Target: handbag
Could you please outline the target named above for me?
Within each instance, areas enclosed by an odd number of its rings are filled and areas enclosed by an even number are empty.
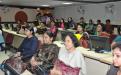
[[[89,41],[87,39],[81,38],[80,41],[80,45],[85,48],[89,48]]]
[[[58,59],[55,63],[56,66],[59,67],[60,71],[61,71],[62,75],[79,75],[80,70],[81,69],[76,67],[74,68],[72,67],[67,65],[61,61],[59,60]]]
[[[8,59],[3,61],[2,64],[4,64],[5,67],[3,68],[9,70],[9,69],[12,70],[15,72],[20,74],[24,72],[26,68],[27,64],[22,62],[22,60],[17,57],[12,56]],[[9,66],[11,68],[8,69]],[[7,67],[6,68],[6,66],[7,66]]]

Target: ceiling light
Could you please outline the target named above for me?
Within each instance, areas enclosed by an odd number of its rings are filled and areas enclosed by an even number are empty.
[[[73,3],[67,2],[66,3],[62,3],[68,5],[70,4],[74,4]]]
[[[47,7],[51,5],[49,5],[42,5],[40,6]]]

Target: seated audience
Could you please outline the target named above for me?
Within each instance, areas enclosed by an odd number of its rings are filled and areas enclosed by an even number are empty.
[[[35,56],[34,54],[34,58],[33,56],[30,62],[31,64],[35,69],[36,70],[30,70],[34,72],[34,74],[39,75],[49,75],[50,68],[51,69],[52,69],[56,59],[57,59],[59,51],[59,47],[57,45],[53,44],[44,44],[37,54]],[[37,70],[37,67],[39,69],[38,66],[42,68],[39,70]],[[40,72],[43,71],[42,73]]]
[[[38,45],[38,41],[37,37],[34,36],[34,30],[32,26],[29,26],[25,27],[25,33],[27,37],[25,38],[24,39],[20,46],[16,55],[14,56],[16,57],[21,56],[21,59],[26,62],[27,61],[30,59],[31,59],[32,56],[36,53]]]
[[[38,22],[34,23],[35,27],[37,25],[36,29],[37,27],[37,31],[35,31],[39,34],[43,34],[47,29],[44,23],[42,22]]]
[[[52,44],[54,39],[52,38],[54,37],[52,33],[50,31],[46,31],[43,36],[43,43],[39,49],[39,52],[34,56],[32,58],[30,62],[33,67],[37,67],[37,65],[42,65],[47,69],[45,70],[49,72],[49,67],[50,69],[53,65],[55,59],[57,58],[59,49],[57,46],[58,45]]]
[[[6,67],[7,65],[7,64],[11,66],[12,68],[5,67],[5,74],[8,75],[15,75],[15,73],[19,73],[17,75],[23,72],[26,68],[24,64],[29,62],[32,57],[37,51],[38,45],[38,40],[36,36],[35,38],[34,31],[34,30],[32,26],[28,26],[26,27],[25,28],[25,33],[27,37],[25,38],[24,39],[21,44],[19,48],[17,53],[13,56],[12,56],[8,59],[6,60],[5,65]],[[17,71],[15,72],[11,71],[13,70]]]
[[[43,36],[43,40],[44,44],[52,44],[55,39],[54,38],[53,32],[52,34],[50,31],[46,31]]]
[[[53,42],[55,39],[54,35],[52,35],[54,34],[49,31],[48,31],[44,32],[44,33],[41,38],[40,36],[39,39],[40,37],[39,46],[38,48],[40,49],[41,48],[43,44],[53,44]]]
[[[50,32],[52,32],[55,36],[57,33],[57,28],[54,21],[52,20],[50,23],[51,28],[50,26]]]
[[[60,19],[54,19],[56,27],[59,28],[60,21],[58,20]]]
[[[119,43],[115,44],[115,46],[113,48],[113,63],[107,73],[107,75],[121,75],[121,43]]]
[[[92,19],[90,19],[89,22],[85,27],[85,31],[89,33],[89,34],[93,34],[93,32],[94,24]]]
[[[51,19],[52,18],[46,15],[45,20],[45,24],[48,25],[50,23]]]
[[[101,20],[98,19],[97,21],[97,25],[99,25],[99,24],[103,26],[103,22],[102,24]]]
[[[88,33],[83,31],[83,28],[79,25],[77,25],[77,31],[75,35],[77,38],[79,42],[80,46],[85,47],[83,48],[88,48],[89,47],[88,38],[86,34],[87,33],[88,35]]]
[[[95,34],[96,35],[106,37],[110,37],[110,33],[109,35],[108,33],[103,31],[103,29],[102,25],[99,24],[97,27]]]
[[[84,30],[86,25],[87,25],[83,16],[82,18],[81,16],[79,24],[81,25]]]
[[[102,27],[103,32],[105,29],[104,25],[101,21],[100,19],[97,20],[96,29],[98,25],[101,25]]]
[[[113,41],[111,44],[111,49],[117,42],[121,42],[121,35],[118,35]],[[120,32],[121,34],[121,31]]]
[[[69,17],[68,20],[69,29],[70,28],[72,29],[75,28],[75,23],[73,19],[71,18],[73,17]]]
[[[73,35],[75,34],[69,33],[68,33],[65,38],[65,47],[60,48],[58,57],[58,61],[57,59],[54,65],[54,68],[51,70],[50,75],[71,75],[69,74],[76,75],[86,75],[86,67],[83,56],[82,55],[79,49],[80,48],[77,48],[79,45],[77,38]]]
[[[111,23],[110,24],[110,19],[107,19],[106,22],[105,31],[110,34],[114,33],[113,32],[113,29]]]
[[[61,27],[64,31],[65,27],[64,29],[65,26],[65,22],[63,18],[61,18],[60,23],[60,29]]]
[[[77,23],[76,30],[76,34],[75,35],[80,42],[81,37],[82,39],[83,33],[83,28],[78,24]]]
[[[77,24],[76,29],[76,34],[81,34],[82,35],[84,31],[81,25]]]
[[[51,21],[50,26],[51,24],[50,31],[53,35],[55,39],[56,36],[58,31],[58,30],[56,26],[54,21]]]

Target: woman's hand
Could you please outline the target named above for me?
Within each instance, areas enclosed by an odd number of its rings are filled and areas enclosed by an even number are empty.
[[[20,56],[20,52],[18,52],[13,56],[15,57],[19,57]]]
[[[61,71],[54,68],[51,70],[50,71],[50,75],[62,75]]]
[[[30,61],[31,65],[34,66],[38,65],[38,63],[33,56],[32,59]]]

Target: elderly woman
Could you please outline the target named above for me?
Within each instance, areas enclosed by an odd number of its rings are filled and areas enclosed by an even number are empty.
[[[86,75],[86,67],[83,56],[82,55],[79,49],[80,48],[75,48],[79,46],[78,40],[77,39],[74,34],[70,33],[68,33],[65,38],[65,47],[62,47],[59,51],[58,59],[55,64],[53,69],[51,70],[50,74],[53,75]]]

